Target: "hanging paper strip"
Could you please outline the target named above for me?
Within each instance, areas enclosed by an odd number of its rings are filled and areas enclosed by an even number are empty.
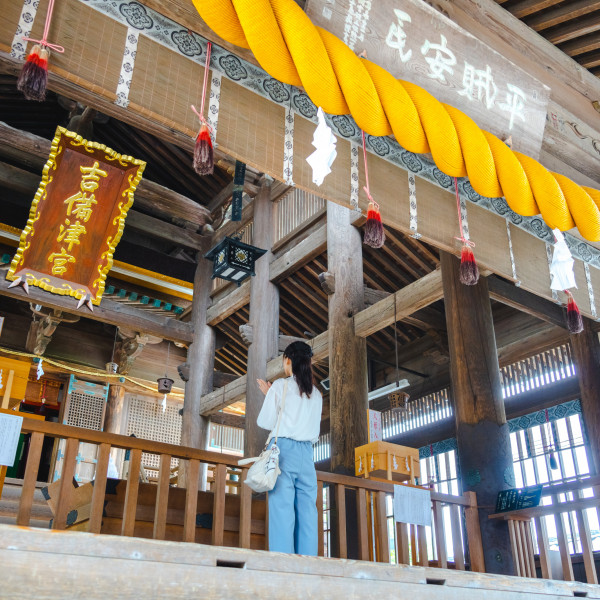
[[[125,219],[146,163],[128,156],[123,156],[101,144],[87,141],[77,134],[58,126],[51,147],[51,153],[43,171],[43,177],[32,204],[27,224],[21,235],[19,246],[6,277],[11,281],[22,281],[50,292],[82,299],[89,298],[93,304],[99,305],[104,290],[106,276],[112,265],[112,256],[123,232]]]
[[[127,32],[124,52],[123,55],[122,64],[117,87],[115,104],[125,108],[129,105],[129,93],[131,85],[138,42],[139,32],[129,26]]]
[[[553,255],[553,245],[547,242],[545,243],[548,262],[549,271],[550,285],[552,281],[552,278],[550,274],[550,270],[552,265]],[[554,301],[558,302],[558,295],[556,290],[552,289],[552,297]]]
[[[359,205],[358,201],[359,195],[359,146],[355,141],[350,142],[351,150],[350,156],[351,158],[351,178],[350,201],[351,206],[353,210],[359,210]]]
[[[206,116],[207,121],[210,127],[210,134],[214,149],[218,146],[216,140],[219,110],[222,73],[220,71],[213,69],[212,72],[208,112]]]
[[[467,205],[466,200],[463,195],[460,195],[460,213],[462,224],[462,234],[465,240],[469,241],[470,239],[468,222],[467,211]]]
[[[409,225],[411,232],[411,237],[417,239],[421,238],[421,234],[417,230],[417,208],[416,185],[416,179],[413,173],[409,173],[408,177],[409,195]]]
[[[11,46],[11,56],[18,59],[25,60],[27,56],[26,50],[27,44],[23,39],[24,38],[30,37],[39,4],[39,0],[25,0],[23,6],[18,25]]]
[[[507,235],[508,240],[509,252],[513,279],[515,280],[515,287],[521,287],[521,282],[517,275],[515,258],[514,255],[512,240],[510,223],[507,219],[506,223]]]
[[[591,277],[589,264],[584,263],[584,268],[587,286],[589,295],[590,307],[591,313],[593,318],[596,319],[597,317],[597,313],[595,303],[594,292]]]
[[[285,113],[285,126],[283,172],[286,184],[292,186],[294,185],[293,178],[293,146],[294,124],[294,113],[292,109],[286,106]]]

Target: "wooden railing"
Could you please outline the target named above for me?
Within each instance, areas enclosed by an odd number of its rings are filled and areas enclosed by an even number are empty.
[[[73,521],[73,500],[78,493],[72,484],[80,442],[98,445],[96,476],[89,492],[89,505],[84,512],[86,520],[78,529],[96,533],[106,532],[132,536],[143,530],[147,537],[253,548],[266,548],[266,502],[242,484],[249,469],[237,467],[238,457],[229,455],[25,418],[22,431],[31,435],[16,524],[22,526],[30,525],[32,506],[44,436],[66,440],[64,460],[57,493],[52,499],[53,529],[66,529]],[[394,493],[392,484],[317,471],[319,527],[320,531],[319,554],[325,556],[324,542],[323,503],[325,489],[330,498],[335,498],[335,525],[336,551],[328,554],[343,558],[348,556],[348,532],[354,530],[359,539],[359,557],[364,560],[391,562],[390,539],[395,546],[396,563],[448,567],[448,550],[453,548],[454,568],[464,570],[467,564],[474,571],[484,571],[482,548],[475,493],[454,496],[432,492],[434,558],[428,558],[426,528],[397,523],[393,537],[389,535],[386,497]],[[129,469],[126,481],[118,481],[112,497],[107,490],[107,472],[110,452],[113,448],[129,450]],[[142,452],[159,456],[158,478],[156,484],[140,483]],[[187,489],[170,488],[172,457],[187,465]],[[212,471],[210,492],[199,491],[199,473],[204,464]],[[354,520],[347,512],[347,490],[355,494],[356,511]],[[197,534],[198,516],[205,517],[210,517],[202,538]],[[233,472],[240,473],[238,482],[230,481],[227,474]],[[445,538],[448,526],[452,533],[450,541]],[[113,519],[112,529],[102,522]],[[177,497],[173,503],[169,501],[170,494]],[[464,556],[466,547],[471,557]],[[116,500],[108,503],[109,496]],[[120,528],[115,530],[115,520]]]
[[[517,510],[491,515],[490,518],[508,520],[513,556],[518,576],[537,578],[537,563],[543,579],[563,579],[567,581],[576,581],[573,565],[573,554],[581,549],[587,583],[598,584],[598,579],[594,556],[587,511],[600,508],[600,475],[588,478],[561,484],[544,486],[542,494],[542,504],[536,507]],[[548,531],[550,526],[555,529],[560,558],[560,565],[552,560]]]

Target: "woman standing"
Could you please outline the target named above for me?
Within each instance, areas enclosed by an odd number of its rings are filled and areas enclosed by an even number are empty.
[[[274,488],[269,494],[269,550],[281,552],[316,556],[318,549],[318,517],[316,504],[317,486],[312,445],[318,440],[322,408],[322,396],[314,384],[311,361],[312,351],[308,344],[298,341],[289,345],[283,353],[283,364],[286,378],[278,379],[272,384],[257,379],[259,387],[266,396],[257,420],[259,427],[270,430],[269,445],[273,436],[280,407],[284,406],[279,429],[277,444],[280,450],[279,465],[281,472]],[[285,402],[283,398],[286,381]]]

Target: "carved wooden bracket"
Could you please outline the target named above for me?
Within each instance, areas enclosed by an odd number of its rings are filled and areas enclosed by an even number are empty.
[[[54,309],[48,309],[39,305],[29,304],[34,317],[30,326],[26,342],[26,350],[38,356],[42,356],[46,350],[58,325],[63,322],[72,323],[78,322],[81,317],[70,314],[64,313],[60,310]]]

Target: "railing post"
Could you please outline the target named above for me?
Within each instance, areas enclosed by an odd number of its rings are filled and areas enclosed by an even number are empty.
[[[357,511],[358,533],[359,556],[360,560],[369,560],[369,534],[367,520],[367,491],[363,488],[356,488],[357,500]]]
[[[447,568],[447,555],[445,543],[444,528],[442,508],[441,503],[437,501],[433,501],[433,508],[434,526],[436,543],[436,547],[438,558],[438,566],[441,568]]]
[[[225,489],[227,468],[225,464],[217,464],[215,468],[215,474],[213,492],[213,499],[214,497],[213,508],[212,541],[212,545],[223,546],[224,534],[225,496],[226,497]]]
[[[239,548],[251,548],[251,523],[252,501],[252,489],[244,483],[246,479],[249,469],[243,467],[240,479],[240,508],[239,531]]]
[[[324,557],[324,524],[323,513],[324,509],[323,500],[323,482],[318,480],[317,485],[317,502],[318,528],[318,556]]]
[[[171,455],[161,454],[160,458],[159,475],[156,494],[154,523],[153,536],[154,539],[164,539],[166,531],[166,523],[169,491],[170,475]]]
[[[21,494],[16,524],[20,526],[28,526],[30,522],[31,511],[39,467],[40,458],[44,439],[44,434],[37,432],[33,432],[31,438]]]
[[[121,535],[126,536],[133,536],[135,525],[139,484],[140,469],[141,465],[142,450],[138,449],[132,449],[130,455],[130,461],[125,500]]]
[[[485,567],[482,540],[479,519],[476,492],[464,492],[463,496],[469,503],[465,510],[465,522],[467,533],[471,571],[476,572],[485,572]]]
[[[73,479],[79,445],[79,440],[69,437],[66,441],[66,446],[58,498],[57,506],[52,528],[55,529],[65,529],[72,495],[73,485]]]
[[[337,521],[338,550],[339,558],[347,558],[346,514],[345,495],[345,486],[341,484],[336,484],[336,499]]]
[[[195,459],[189,459],[187,467],[186,497],[183,538],[183,542],[195,542],[196,530],[196,520],[199,480],[200,462]]]
[[[88,530],[91,533],[100,533],[101,529],[106,487],[107,475],[111,446],[107,443],[102,443],[99,447],[93,491]]]

